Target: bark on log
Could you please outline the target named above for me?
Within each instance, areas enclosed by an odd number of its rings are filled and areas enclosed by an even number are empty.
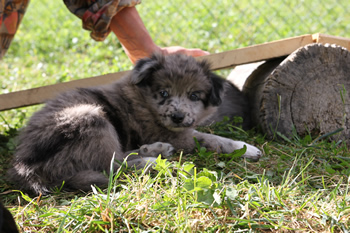
[[[297,50],[286,58],[277,59],[268,61],[260,66],[249,76],[244,85],[243,92],[247,94],[252,108],[252,121],[266,132],[268,136],[273,137],[277,131],[286,136],[292,136],[293,126],[299,135],[304,135],[310,133],[318,135],[323,135],[335,131],[340,128],[344,128],[342,132],[333,136],[332,139],[337,140],[341,139],[350,142],[350,100],[349,96],[350,90],[350,55],[349,51],[342,47],[334,45],[311,44]]]

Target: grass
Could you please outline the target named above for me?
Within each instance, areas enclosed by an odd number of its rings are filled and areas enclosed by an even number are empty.
[[[224,123],[204,130],[257,145],[265,154],[257,164],[240,158],[240,151],[230,154],[216,154],[199,147],[194,154],[177,154],[167,161],[159,160],[156,168],[150,173],[131,170],[114,171],[118,174],[111,178],[109,188],[105,190],[94,189],[87,193],[67,193],[58,191],[46,197],[35,197],[13,190],[4,177],[16,145],[15,136],[30,116],[39,106],[0,112],[0,198],[13,214],[22,232],[233,232],[348,232],[350,228],[350,199],[349,190],[350,164],[349,149],[345,143],[328,141],[320,135],[295,136],[291,139],[269,140],[255,130],[246,132]],[[244,1],[235,1],[145,2],[137,8],[156,43],[161,46],[178,45],[203,48],[213,53],[303,34],[319,32],[339,36],[349,37],[350,8],[346,1],[301,2],[287,1],[274,2]],[[61,1],[46,1],[32,1],[19,31],[0,67],[0,93],[4,93],[129,69],[132,67],[116,38],[112,34],[102,43],[91,41],[88,32],[82,30],[79,20],[69,13]],[[230,71],[219,71],[224,75]]]
[[[2,194],[2,199],[10,209],[21,229],[26,232],[144,232],[230,232],[234,231],[311,232],[347,232],[350,226],[349,187],[350,161],[346,145],[339,146],[334,142],[312,139],[309,135],[302,138],[292,139],[287,142],[268,141],[261,135],[253,131],[232,131],[228,124],[219,124],[213,127],[201,129],[256,144],[264,151],[264,156],[257,164],[240,158],[241,152],[237,151],[232,154],[216,154],[198,146],[196,153],[190,155],[178,154],[172,157],[169,161],[158,158],[158,164],[151,173],[129,169],[116,171],[114,177],[110,175],[110,184],[107,190],[92,189],[90,193],[67,193],[58,191],[54,194],[44,197],[31,197],[18,191],[11,191],[10,187],[5,188]]]
[[[263,147],[265,155],[259,163],[251,163],[236,156],[211,153],[200,147],[195,155],[185,155],[179,154],[170,161],[160,160],[151,174],[129,170],[125,171],[117,171],[117,175],[112,179],[107,190],[94,189],[88,194],[59,193],[45,197],[29,197],[24,194],[13,192],[7,195],[10,201],[14,196],[18,196],[18,203],[10,208],[22,230],[29,232],[41,231],[46,232],[65,230],[71,232],[113,232],[117,231],[154,232],[203,232],[244,230],[245,231],[260,231],[347,232],[350,223],[349,192],[349,160],[345,158],[348,149],[332,149],[329,142],[320,142],[312,148],[299,147],[291,144],[286,145],[273,142],[265,142]]]

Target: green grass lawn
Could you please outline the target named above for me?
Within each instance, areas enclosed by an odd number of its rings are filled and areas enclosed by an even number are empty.
[[[177,154],[167,161],[161,159],[152,173],[131,170],[115,171],[117,175],[111,178],[109,188],[105,190],[94,189],[88,193],[68,193],[60,192],[44,197],[30,197],[18,191],[13,191],[4,177],[16,144],[15,135],[38,106],[0,112],[0,198],[13,214],[22,232],[222,232],[348,232],[350,228],[350,196],[349,192],[350,174],[350,159],[348,147],[343,143],[317,139],[320,135],[296,136],[285,141],[271,140],[254,130],[247,132],[235,129],[228,124],[202,129],[256,145],[265,154],[257,164],[240,158],[240,150],[230,155],[213,153],[197,147],[197,152],[191,155]],[[268,2],[264,1],[211,1],[198,1],[144,2],[138,8],[147,28],[157,44],[161,46],[180,45],[186,47],[198,47],[214,53],[299,35],[319,32],[337,36],[350,37],[350,7],[347,1],[304,1],[300,3],[293,1]],[[46,85],[131,69],[132,67],[115,36],[111,35],[102,43],[91,40],[88,32],[81,29],[81,23],[65,7],[62,1],[32,0],[19,31],[6,56],[0,63],[0,94]],[[219,74],[225,75],[230,71],[219,71]]]

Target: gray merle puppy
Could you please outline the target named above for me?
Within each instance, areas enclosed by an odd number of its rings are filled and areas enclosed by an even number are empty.
[[[128,166],[136,166],[141,167],[150,162],[154,162],[159,154],[165,157],[181,149],[188,153],[195,149],[195,137],[202,145],[210,150],[222,153],[230,153],[246,145],[247,151],[243,156],[251,159],[258,160],[262,154],[257,148],[246,143],[210,134],[202,133],[195,130],[196,126],[219,120],[224,115],[244,115],[246,107],[241,94],[233,85],[212,73],[209,65],[206,61],[198,62],[194,58],[183,55],[174,55],[164,56],[157,54],[149,58],[140,60],[130,74],[113,84],[94,88],[82,88],[64,93],[49,102],[39,111],[35,113],[19,136],[19,142],[13,162],[13,167],[9,172],[10,179],[22,189],[32,191],[38,194],[49,194],[54,187],[59,187],[64,183],[64,190],[90,190],[92,185],[103,187],[108,184],[108,179],[102,171],[109,171],[112,157],[114,153],[116,161],[122,161],[133,151],[139,155],[130,155],[127,160]],[[219,109],[223,97],[224,103]],[[116,168],[121,164],[115,162]]]

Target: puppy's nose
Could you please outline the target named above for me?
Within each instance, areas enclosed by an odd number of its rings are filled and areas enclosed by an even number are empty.
[[[172,114],[171,113],[171,118],[174,123],[181,123],[183,120],[185,116],[182,112],[176,112]]]

